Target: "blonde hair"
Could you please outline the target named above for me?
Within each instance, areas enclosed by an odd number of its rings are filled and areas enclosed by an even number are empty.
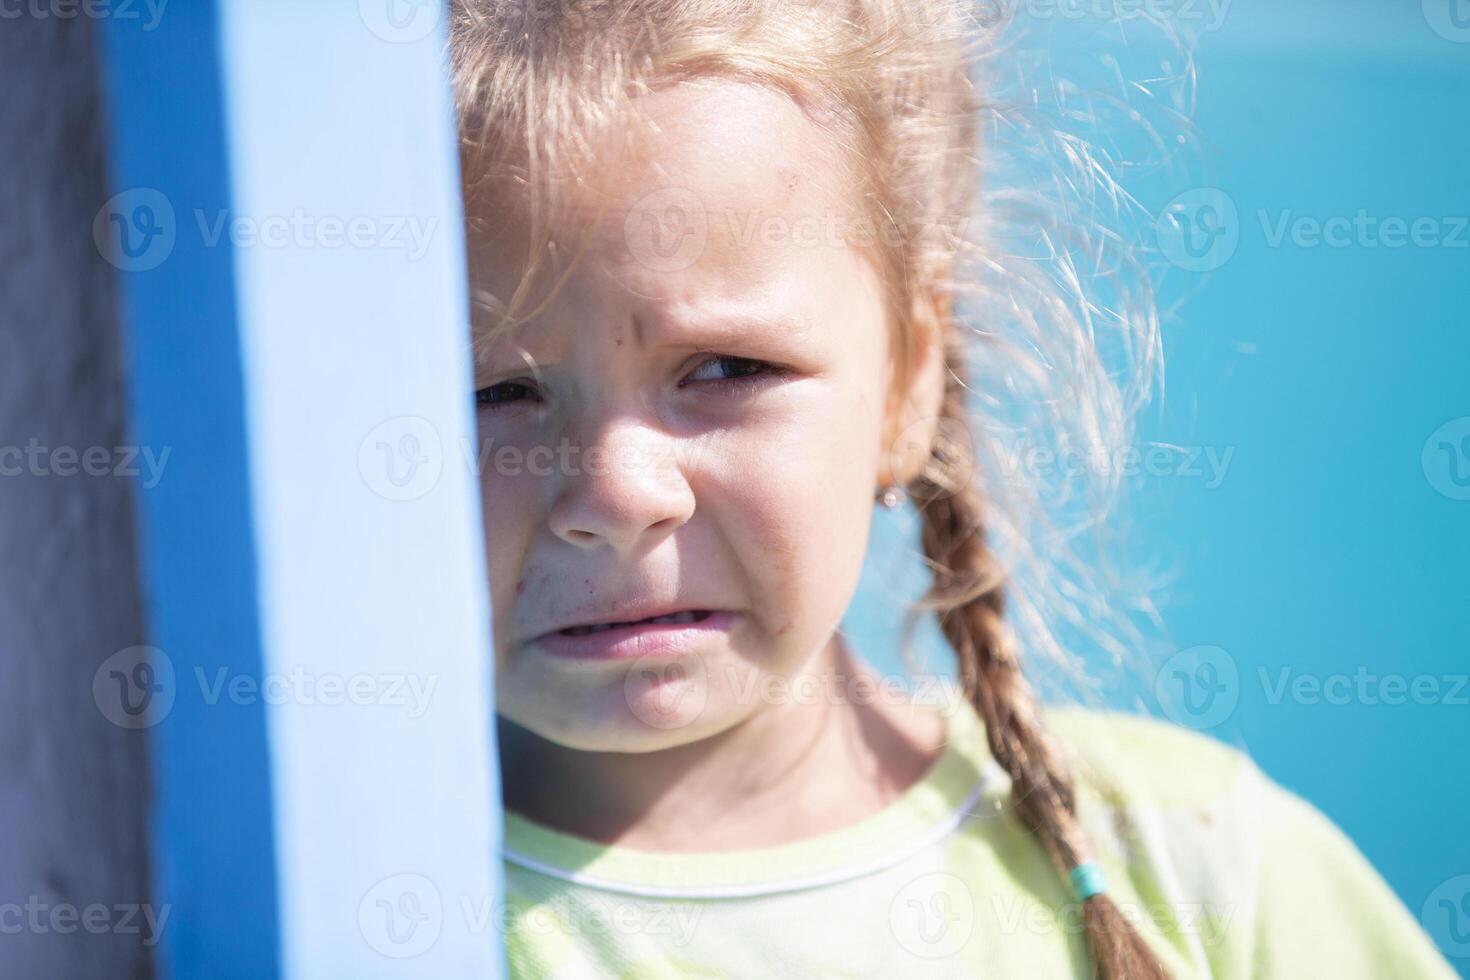
[[[1063,751],[1044,730],[1033,688],[1021,670],[1021,647],[1075,668],[1055,628],[1104,616],[1091,555],[1075,543],[1099,527],[1118,486],[1116,471],[1092,472],[1093,480],[1017,480],[1004,461],[1016,435],[1058,449],[1127,446],[1132,416],[1158,367],[1158,331],[1149,281],[1120,227],[1133,205],[1108,174],[1106,155],[1060,129],[1048,129],[991,96],[1000,87],[994,69],[1008,20],[1003,11],[957,0],[455,0],[451,32],[451,58],[460,120],[466,213],[470,238],[487,231],[487,203],[514,206],[533,228],[522,285],[508,298],[476,291],[474,301],[509,325],[531,302],[528,285],[548,251],[557,182],[575,178],[593,134],[625,125],[635,96],[681,79],[727,77],[768,85],[791,95],[824,119],[853,166],[884,246],[874,254],[884,278],[898,376],[908,371],[917,312],[927,305],[940,313],[948,374],[939,439],[909,491],[922,519],[922,546],[934,580],[919,608],[933,612],[955,653],[960,681],[984,721],[992,753],[1013,779],[1012,811],[1045,847],[1061,876],[1091,856]],[[1104,893],[1083,902],[1088,941],[1101,977],[1134,979],[1165,976],[1153,952]],[[1004,164],[992,146],[1020,147],[1010,166],[1034,166],[1039,154],[1051,165],[1048,182],[1022,195],[996,176]],[[1021,572],[1029,588],[1006,590]]]

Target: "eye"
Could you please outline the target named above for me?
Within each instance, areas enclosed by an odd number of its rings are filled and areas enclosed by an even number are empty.
[[[680,387],[697,382],[732,382],[753,381],[764,375],[780,374],[782,369],[767,362],[755,359],[726,355],[715,355],[702,362],[680,383]]]
[[[537,402],[541,400],[533,382],[527,379],[514,379],[496,383],[477,390],[475,394],[476,406],[493,408],[524,401]]]

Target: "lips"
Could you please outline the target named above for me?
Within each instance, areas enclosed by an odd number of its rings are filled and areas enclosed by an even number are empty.
[[[711,613],[707,610],[684,610],[677,612],[647,617],[642,619],[585,624],[565,628],[555,631],[556,635],[569,636],[582,636],[608,632],[616,629],[648,624],[663,625],[676,625],[698,623],[708,618]]]
[[[706,609],[683,609],[623,620],[584,622],[543,633],[528,644],[531,648],[564,660],[601,661],[633,659],[644,657],[674,658],[700,655],[712,649],[711,644],[727,643],[738,616],[731,611]],[[635,615],[644,610],[629,610]]]

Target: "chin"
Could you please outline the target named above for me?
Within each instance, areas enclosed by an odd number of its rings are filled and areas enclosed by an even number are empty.
[[[690,744],[732,728],[742,720],[731,704],[719,710],[709,702],[704,685],[686,681],[639,682],[631,677],[628,683],[577,699],[581,709],[568,713],[560,707],[546,711],[526,710],[525,700],[518,707],[503,703],[498,711],[509,720],[548,741],[576,751],[597,752],[650,753]]]

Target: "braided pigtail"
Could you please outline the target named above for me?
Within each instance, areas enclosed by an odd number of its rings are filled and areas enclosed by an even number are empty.
[[[954,649],[962,688],[983,721],[991,752],[1013,781],[1012,804],[1015,815],[1044,845],[1059,873],[1065,877],[1091,858],[1090,846],[1077,817],[1074,789],[1065,761],[1044,728],[1033,691],[1023,673],[1015,644],[1003,619],[1005,575],[985,542],[982,498],[972,482],[947,480],[943,474],[969,473],[970,461],[951,457],[965,451],[964,441],[940,440],[927,468],[907,488],[922,518],[922,545],[935,577],[922,605],[936,610],[942,632]],[[1100,977],[1106,980],[1162,980],[1168,976],[1147,944],[1105,893],[1084,897],[1082,906],[1086,935]],[[950,424],[964,424],[964,371],[957,357],[948,357],[949,378],[942,417]]]

